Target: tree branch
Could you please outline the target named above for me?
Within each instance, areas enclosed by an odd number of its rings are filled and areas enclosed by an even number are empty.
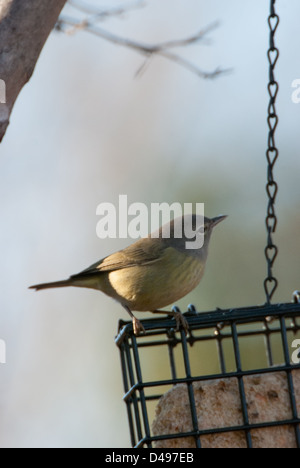
[[[76,20],[72,18],[62,17],[57,20],[61,11],[67,0],[0,0],[0,142],[2,141],[9,123],[9,119],[15,102],[21,90],[31,77],[41,51],[50,33],[55,25],[57,30],[61,30],[70,33],[74,33],[80,30],[84,30],[112,43],[129,48],[145,56],[146,60],[136,74],[140,74],[151,58],[158,55],[176,63],[203,78],[215,78],[221,74],[230,71],[218,68],[211,72],[203,71],[197,66],[171,50],[176,48],[188,46],[207,39],[207,34],[217,27],[217,23],[213,23],[196,34],[184,39],[169,41],[151,45],[124,38],[110,32],[96,25],[100,21],[113,17],[119,16],[131,10],[145,6],[144,0],[133,0],[129,3],[117,7],[105,9],[96,9],[78,0],[69,0],[69,5],[88,17],[82,20]]]
[[[146,63],[153,55],[159,55],[180,65],[202,78],[211,79],[215,78],[221,74],[227,73],[232,70],[218,68],[211,72],[204,71],[195,65],[179,55],[169,51],[169,49],[187,46],[202,41],[206,38],[207,34],[217,27],[218,23],[216,22],[203,29],[196,34],[184,39],[169,41],[151,45],[139,42],[119,36],[95,25],[94,22],[89,19],[78,21],[68,17],[64,16],[59,19],[57,26],[57,29],[65,32],[69,34],[73,34],[82,30],[90,33],[112,43],[129,48],[137,52],[146,56]],[[145,64],[138,70],[137,75],[144,68]]]
[[[28,81],[32,74],[41,51],[50,33],[54,26],[66,0],[0,0],[0,79],[4,81],[6,85],[6,104],[0,104],[0,143],[2,140],[8,126],[11,112],[17,97],[23,87]]]
[[[102,8],[101,10],[97,10],[93,7],[88,6],[79,2],[75,0],[68,0],[68,4],[73,7],[77,10],[92,16],[93,20],[98,20],[102,21],[112,16],[121,16],[133,9],[141,8],[146,6],[144,0],[139,0],[135,2],[120,6],[112,8]]]

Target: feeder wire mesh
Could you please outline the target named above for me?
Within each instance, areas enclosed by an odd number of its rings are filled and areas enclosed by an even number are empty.
[[[291,354],[294,341],[300,338],[300,303],[292,303],[273,306],[264,306],[203,313],[185,313],[191,332],[190,336],[186,337],[184,331],[176,332],[174,319],[150,319],[142,321],[147,334],[135,337],[131,322],[120,322],[120,329],[116,342],[120,350],[124,387],[124,400],[126,404],[130,429],[132,447],[156,447],[160,443],[192,437],[194,441],[193,447],[201,447],[201,440],[203,436],[243,432],[245,439],[245,446],[253,448],[253,430],[281,427],[293,429],[292,445],[300,448],[299,416],[300,404],[300,388],[295,383],[297,376],[294,372],[300,372],[300,355],[296,361]],[[216,427],[200,427],[195,398],[194,384],[198,382],[219,381],[229,382],[233,377],[238,383],[240,405],[243,421],[239,424]],[[288,400],[285,416],[255,421],[255,415],[249,413],[249,394],[245,389],[246,379],[252,376],[277,375],[285,375],[284,379]],[[183,383],[187,388],[190,416],[190,424],[188,428],[174,433],[166,432],[154,433],[151,424],[153,417],[153,403],[158,402],[168,389]],[[161,360],[168,360],[168,377],[158,380],[144,379],[142,368],[147,374],[146,363],[150,361],[155,348],[158,348]],[[208,357],[203,351],[203,345],[209,348],[213,354],[210,358],[215,361],[214,367],[217,371],[198,374],[197,367],[199,363],[203,363]],[[249,356],[249,338],[259,340],[259,357]],[[265,367],[259,366],[264,353]],[[198,355],[198,364],[190,356]],[[157,389],[166,389],[162,393],[154,391]]]

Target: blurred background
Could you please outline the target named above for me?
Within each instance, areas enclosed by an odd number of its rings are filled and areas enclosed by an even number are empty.
[[[128,202],[204,202],[207,217],[226,213],[230,217],[216,229],[212,241],[206,274],[198,289],[177,304],[184,309],[192,302],[201,311],[261,304],[265,301],[263,282],[266,275],[264,252],[266,237],[264,222],[267,204],[265,189],[267,169],[265,154],[267,145],[268,65],[266,54],[269,37],[267,21],[269,1],[199,0],[145,0],[146,6],[99,24],[104,28],[126,38],[152,43],[187,37],[217,20],[221,25],[209,34],[210,41],[178,50],[180,54],[207,72],[217,67],[232,68],[232,72],[211,81],[202,79],[176,64],[155,56],[142,75],[134,77],[145,59],[141,55],[83,32],[75,34],[52,33],[40,57],[33,77],[18,98],[8,130],[0,149],[1,261],[0,336],[7,345],[7,365],[0,365],[0,447],[126,447],[130,445],[118,350],[114,342],[119,318],[128,319],[121,307],[99,292],[71,288],[35,293],[26,289],[33,283],[62,279],[85,268],[99,259],[131,243],[125,239],[99,240],[96,235],[96,208],[100,202],[117,203],[119,194],[128,194]],[[280,85],[277,108],[280,120],[275,141],[281,153],[274,173],[280,187],[275,209],[279,220],[275,240],[280,252],[273,270],[280,284],[273,301],[290,302],[293,291],[300,287],[299,236],[300,223],[299,144],[300,105],[292,102],[292,81],[300,77],[299,55],[300,45],[299,21],[300,5],[297,0],[277,4],[281,20],[275,40],[281,52],[275,73]],[[149,374],[162,376],[164,371],[155,359],[148,359]],[[90,1],[90,5],[107,6],[107,2]],[[72,15],[73,9],[67,6],[64,14]],[[111,0],[109,6],[120,5],[116,0]]]

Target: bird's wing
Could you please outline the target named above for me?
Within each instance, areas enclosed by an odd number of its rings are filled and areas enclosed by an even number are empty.
[[[140,266],[159,261],[163,253],[164,249],[162,243],[157,239],[144,238],[136,242],[130,246],[99,261],[83,271],[71,277],[72,278],[97,274],[104,272],[108,272],[140,265]]]

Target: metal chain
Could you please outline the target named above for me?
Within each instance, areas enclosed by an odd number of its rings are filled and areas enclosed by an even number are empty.
[[[266,154],[268,163],[267,182],[266,188],[268,196],[268,203],[266,220],[267,236],[267,245],[265,249],[265,254],[267,262],[267,269],[268,275],[264,282],[264,286],[267,302],[269,305],[278,285],[278,281],[273,275],[272,269],[278,253],[278,248],[273,242],[272,234],[276,231],[277,219],[275,212],[275,201],[278,190],[278,185],[274,179],[273,174],[273,169],[279,153],[275,143],[275,132],[278,122],[278,118],[275,105],[279,87],[278,83],[275,79],[274,75],[274,71],[279,55],[279,51],[275,44],[274,38],[279,22],[279,17],[275,11],[275,6],[276,0],[271,0],[270,5],[270,14],[268,20],[270,31],[270,41],[268,53],[269,67],[269,79],[268,90],[270,98],[268,109],[268,116],[267,120],[269,129],[268,142],[268,147]]]

